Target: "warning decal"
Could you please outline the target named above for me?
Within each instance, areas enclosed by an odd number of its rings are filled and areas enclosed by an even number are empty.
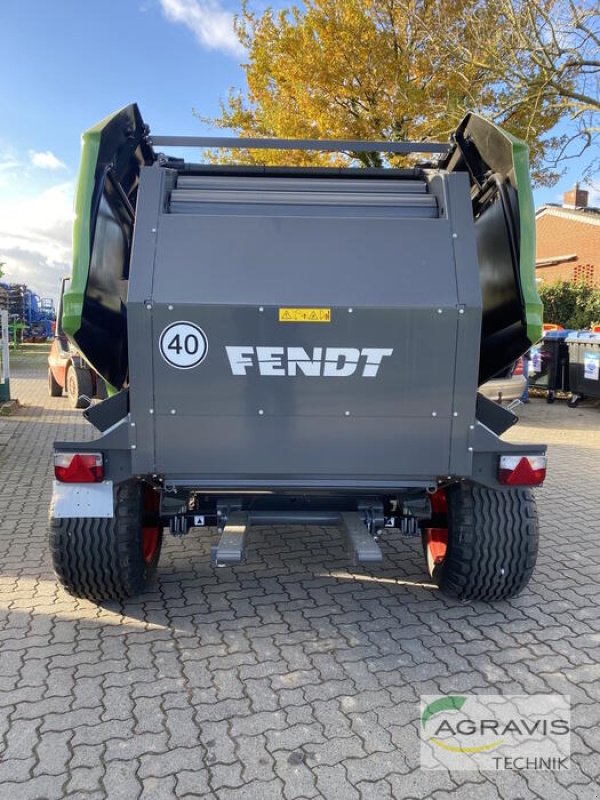
[[[327,323],[331,322],[331,308],[279,308],[279,322],[298,322]]]

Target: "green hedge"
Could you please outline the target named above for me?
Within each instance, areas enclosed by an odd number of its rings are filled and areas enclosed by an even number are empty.
[[[577,283],[565,281],[560,281],[546,285],[542,284],[537,287],[544,306],[544,322],[562,325],[564,328],[585,329],[600,323],[600,288],[591,286],[585,283]]]

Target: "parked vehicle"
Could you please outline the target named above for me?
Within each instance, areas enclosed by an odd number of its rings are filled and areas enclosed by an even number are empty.
[[[492,401],[499,403],[513,403],[521,398],[526,387],[526,379],[523,373],[523,360],[520,358],[510,366],[503,376],[492,379],[479,387],[479,392]]]
[[[56,315],[53,299],[42,298],[24,284],[8,283],[0,283],[0,308],[5,308],[8,312],[11,331],[11,339],[15,345],[19,343],[43,343],[54,337]]]
[[[535,500],[530,489],[545,480],[545,445],[505,443],[500,437],[516,418],[478,392],[478,387],[510,367],[541,335],[542,312],[534,277],[534,213],[525,145],[476,115],[467,115],[450,144],[386,142],[241,140],[150,136],[137,107],[132,104],[85,133],[78,189],[72,281],[65,295],[64,331],[116,393],[85,413],[101,434],[95,441],[56,442],[50,542],[55,571],[69,593],[98,601],[142,592],[157,568],[164,528],[179,536],[193,528],[218,527],[221,537],[211,556],[216,567],[240,564],[251,525],[317,524],[341,527],[356,563],[378,564],[386,534],[421,535],[428,574],[444,593],[461,599],[498,600],[516,595],[528,582],[535,564],[538,534]],[[236,167],[192,163],[160,154],[155,147],[189,146],[442,154],[439,158],[407,169]]]
[[[102,399],[106,398],[106,389],[103,379],[86,363],[81,354],[71,343],[66,336],[61,323],[64,290],[70,278],[66,277],[62,280],[55,336],[52,342],[48,359],[48,389],[50,397],[61,397],[65,390],[72,408],[87,408],[95,397]]]

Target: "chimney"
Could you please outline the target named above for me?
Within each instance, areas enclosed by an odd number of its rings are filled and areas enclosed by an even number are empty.
[[[574,209],[583,209],[587,208],[589,195],[588,191],[580,189],[578,183],[576,183],[573,189],[564,193],[563,198],[563,207]]]

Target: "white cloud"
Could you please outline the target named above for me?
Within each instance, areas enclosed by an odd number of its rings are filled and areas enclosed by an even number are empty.
[[[205,48],[222,50],[229,54],[236,56],[243,54],[244,50],[238,39],[233,26],[234,17],[232,13],[223,9],[216,0],[159,0],[164,14],[169,21],[183,24],[191,30],[199,43]]]
[[[36,167],[53,171],[64,169],[66,169],[66,164],[57,158],[57,156],[49,150],[43,151],[35,151],[29,151],[30,161],[33,166]]]
[[[0,201],[0,261],[5,262],[3,281],[25,283],[33,290],[44,297],[57,298],[61,276],[70,272],[73,211],[72,212],[74,186],[72,182],[63,182],[33,195],[18,197]]]
[[[9,172],[20,167],[22,165],[19,161],[7,159],[8,160],[0,160],[0,173],[4,173]]]

